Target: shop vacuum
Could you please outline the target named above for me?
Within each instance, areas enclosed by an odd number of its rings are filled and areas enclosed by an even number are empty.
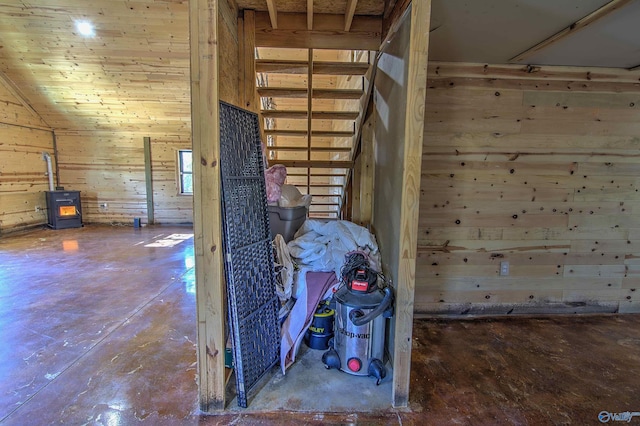
[[[335,309],[334,338],[329,342],[329,349],[322,355],[322,361],[327,369],[335,368],[352,375],[371,376],[377,379],[376,383],[378,386],[387,373],[384,363],[386,319],[393,315],[393,306],[394,296],[390,286],[382,288],[378,285],[378,278],[385,279],[380,273],[371,268],[369,262],[364,254],[356,252],[347,255],[345,264],[341,269],[342,281],[341,286],[334,295]]]

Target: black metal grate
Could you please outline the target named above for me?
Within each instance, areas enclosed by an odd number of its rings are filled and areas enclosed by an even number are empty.
[[[279,355],[280,335],[277,318],[279,303],[275,290],[275,279],[273,253],[271,243],[264,176],[264,169],[257,114],[220,102],[222,207],[224,228],[225,271],[230,323],[233,340],[238,406],[247,407],[248,394],[267,371],[277,363]]]

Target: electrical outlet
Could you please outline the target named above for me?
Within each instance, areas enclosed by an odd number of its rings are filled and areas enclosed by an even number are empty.
[[[500,264],[500,272],[499,272],[501,276],[508,276],[509,274],[509,262],[507,261],[501,261]]]

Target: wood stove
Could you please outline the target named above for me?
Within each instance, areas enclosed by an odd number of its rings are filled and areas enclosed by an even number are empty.
[[[56,191],[46,191],[46,200],[48,212],[48,226],[54,229],[76,228],[82,226],[82,214],[80,196],[80,191],[69,191],[60,190]]]

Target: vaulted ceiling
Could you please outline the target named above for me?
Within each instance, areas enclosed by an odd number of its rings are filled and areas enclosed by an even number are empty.
[[[146,127],[169,131],[190,128],[189,76],[188,0],[112,0],[96,3],[83,0],[0,0],[0,70],[21,92],[34,109],[54,128],[138,129]],[[631,68],[640,64],[640,4],[638,0],[492,0],[433,0],[430,49],[430,60],[493,63],[507,63],[532,47],[575,23],[604,6],[612,9],[588,25],[515,62],[558,65],[607,66]],[[332,13],[346,16],[388,14],[395,0],[238,0],[238,7],[269,11],[277,23],[277,13]],[[74,27],[74,21],[83,19],[94,22],[97,34],[90,38],[82,38]]]
[[[0,0],[0,82],[11,87],[54,129],[154,132],[188,135],[190,131],[189,22],[189,0],[112,0],[97,2],[82,0]],[[429,61],[561,65],[633,68],[640,65],[640,0],[432,0],[432,22],[423,24],[430,32]],[[334,140],[355,133],[354,117],[360,107],[356,99],[314,100],[316,106],[297,104],[296,98],[307,98],[308,70],[312,62],[345,61],[344,52],[302,52],[294,50],[257,49],[258,69],[264,108],[267,120],[281,119],[280,125],[266,129],[272,141],[274,159],[348,159],[353,144]],[[299,15],[311,31],[328,13],[349,31],[354,18],[365,15],[387,18],[395,6],[409,0],[220,0],[238,4],[239,9],[253,9],[265,16],[264,31],[284,25],[294,12]],[[315,77],[316,95],[345,96],[361,96],[367,92],[360,82],[365,68],[329,77]],[[273,58],[298,61],[296,72],[263,72]],[[83,38],[74,25],[82,19],[95,24],[95,35]],[[308,170],[295,170],[311,192],[313,183]],[[319,145],[294,139],[316,132]],[[353,51],[350,61],[369,62],[363,54]],[[283,89],[292,89],[278,105],[272,102]],[[332,110],[340,125],[322,123]]]

